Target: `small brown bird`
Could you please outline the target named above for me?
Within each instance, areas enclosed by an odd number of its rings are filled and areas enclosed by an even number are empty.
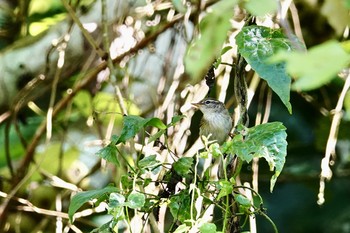
[[[206,98],[198,103],[193,103],[193,105],[197,107],[203,114],[200,126],[200,136],[210,137],[209,139],[210,141],[214,140],[220,145],[224,143],[229,135],[232,128],[232,119],[228,111],[223,103],[219,101],[212,98]]]

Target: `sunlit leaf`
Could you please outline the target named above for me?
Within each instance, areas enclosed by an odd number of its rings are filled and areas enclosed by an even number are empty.
[[[220,147],[218,143],[214,143],[209,146],[209,151],[213,156],[215,158],[222,157],[223,154],[222,153],[220,149]]]
[[[273,62],[286,62],[287,72],[297,79],[292,86],[293,89],[306,91],[315,89],[329,82],[336,77],[337,73],[347,66],[350,62],[350,54],[346,53],[340,43],[336,41],[327,41],[327,42],[309,49],[307,53],[297,52],[280,52],[270,59]]]
[[[73,221],[73,216],[79,208],[85,204],[86,203],[94,199],[99,198],[104,195],[106,200],[107,199],[109,194],[115,192],[119,190],[115,187],[111,186],[107,186],[107,187],[100,189],[96,190],[86,191],[78,193],[71,199],[68,212],[68,215],[71,222]]]
[[[160,164],[160,163],[161,162],[156,159],[156,155],[151,155],[146,157],[145,157],[138,162],[138,165],[140,169],[151,169]]]
[[[245,1],[244,5],[245,9],[249,11],[252,15],[257,16],[264,16],[268,14],[273,14],[277,11],[278,7],[278,2],[274,0],[247,0],[249,1]]]
[[[200,228],[199,226],[200,233],[216,233],[216,229],[217,229],[216,225],[213,223],[204,223]]]
[[[118,220],[118,219],[122,218],[123,214],[123,209],[126,204],[125,202],[125,198],[122,194],[116,193],[111,193],[109,197],[108,208],[108,213],[112,215],[113,215],[114,218]]]
[[[236,135],[232,140],[228,142],[223,145],[223,152],[226,153],[236,154],[238,156],[244,161],[251,162],[254,157],[263,158],[268,162],[271,171],[274,171],[274,174],[271,179],[270,189],[271,193],[276,181],[282,170],[285,162],[285,158],[287,154],[286,128],[279,122],[274,122],[272,123],[268,123],[256,126],[248,129],[244,138],[241,134]]]
[[[209,12],[202,20],[199,25],[200,29],[200,35],[194,39],[189,48],[185,58],[185,62],[186,72],[191,75],[193,83],[198,81],[199,79],[203,77],[206,72],[214,61],[216,57],[220,56],[220,52],[224,43],[227,38],[227,33],[231,27],[230,19],[233,17],[234,11],[234,7],[237,3],[237,0],[232,0],[228,1],[220,1],[216,3],[210,8]]]
[[[321,12],[327,19],[329,24],[334,28],[336,32],[339,36],[343,34],[345,29],[349,24],[350,21],[349,10],[346,6],[346,1],[342,0],[325,0],[321,8]]]
[[[134,209],[140,208],[144,206],[145,202],[145,195],[141,193],[136,192],[132,192],[128,197],[127,200],[126,205],[131,208]]]
[[[281,30],[268,28],[266,27],[253,25],[251,26],[243,27],[240,33],[236,37],[236,43],[241,54],[255,71],[257,72],[262,79],[266,80],[268,84],[272,89],[280,98],[291,114],[292,108],[290,102],[290,93],[291,77],[286,72],[285,64],[282,62],[272,64],[268,62],[268,58],[275,54],[280,50],[292,51],[292,47],[288,39],[284,35]]]

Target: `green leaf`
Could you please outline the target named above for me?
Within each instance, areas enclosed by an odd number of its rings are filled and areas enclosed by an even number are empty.
[[[173,167],[176,173],[181,176],[185,176],[190,172],[190,168],[192,167],[193,162],[193,158],[191,157],[183,157],[176,161],[177,162],[173,163]]]
[[[242,28],[241,32],[236,35],[236,43],[241,54],[262,79],[266,80],[271,89],[277,94],[290,113],[293,111],[290,102],[290,90],[291,78],[286,72],[285,64],[281,62],[272,64],[268,62],[268,59],[278,51],[283,50],[291,51],[292,47],[288,39],[283,34],[281,30],[277,29],[273,29],[261,26],[247,26]]]
[[[87,117],[91,115],[93,111],[91,104],[91,94],[87,91],[83,90],[76,93],[78,94],[74,96],[73,101],[74,106],[78,109],[79,113],[83,115],[81,116]]]
[[[145,157],[138,162],[138,165],[140,169],[146,169],[151,170],[160,165],[161,163],[160,161],[156,160],[156,155],[152,155]]]
[[[241,194],[235,194],[234,197],[235,197],[235,201],[236,201],[242,206],[247,207],[251,207],[252,205],[250,200],[246,197]]]
[[[277,179],[283,168],[285,162],[285,158],[287,154],[286,128],[279,122],[273,122],[260,125],[247,129],[245,138],[240,134],[236,135],[232,140],[228,142],[223,145],[223,153],[228,153],[235,154],[240,157],[243,161],[250,162],[254,157],[263,158],[268,162],[271,171],[274,171],[274,175],[272,177],[270,181],[270,191],[272,192],[274,186]]]
[[[173,5],[178,12],[185,14],[187,10],[187,7],[185,6],[183,1],[181,0],[172,0]]]
[[[217,200],[221,199],[221,198],[226,196],[232,193],[233,189],[233,186],[229,181],[225,180],[221,180],[219,181],[219,185],[218,187],[220,191],[217,197]]]
[[[162,135],[166,132],[166,130],[162,130],[164,129],[160,130],[155,134],[150,137],[148,141],[148,143],[150,143],[156,140]]]
[[[125,197],[122,195],[118,193],[111,193],[109,197],[108,209],[108,213],[112,215],[117,220],[119,220],[123,215],[123,209],[126,203],[125,202]]]
[[[234,7],[237,3],[237,0],[230,0],[228,1],[220,1],[216,3],[211,7],[209,12],[202,20],[199,25],[200,29],[200,35],[193,40],[187,52],[185,59],[185,63],[186,71],[192,78],[193,83],[197,82],[201,78],[202,78],[217,56],[219,56],[223,45],[227,37],[227,33],[231,27],[230,19],[234,16]]]
[[[147,126],[152,126],[161,129],[166,129],[166,126],[160,119],[156,118],[146,118],[146,119],[139,116],[129,115],[130,116],[125,116],[123,122],[124,122],[123,127],[121,134],[116,143],[116,144],[123,143],[132,138],[143,128]]]
[[[278,2],[274,0],[248,0],[244,5],[247,11],[248,10],[252,15],[256,16],[260,16],[260,17],[264,16],[268,14],[273,14],[277,11],[278,7]]]
[[[96,154],[100,157],[111,163],[112,163],[117,166],[120,166],[120,163],[117,157],[117,149],[115,143],[111,142],[110,144],[103,148],[99,150]]]
[[[178,226],[174,232],[172,233],[181,233],[188,232],[190,229],[190,227],[185,224],[181,224],[183,225]]]
[[[223,154],[222,153],[220,149],[220,147],[218,143],[214,143],[210,145],[209,148],[210,153],[212,154],[214,158],[217,158],[222,157]]]
[[[178,116],[173,116],[170,124],[169,124],[165,127],[168,128],[175,125],[178,122],[183,118],[186,116],[182,115],[176,115]],[[157,133],[153,135],[149,138],[148,143],[150,143],[154,141],[160,137],[161,135],[165,134],[166,130],[164,129],[162,129],[157,132]]]
[[[113,219],[109,221],[101,226],[97,228],[96,228],[89,233],[111,233],[111,229],[112,229],[114,228],[110,226],[112,225],[112,226],[116,224],[114,220]]]
[[[342,0],[325,0],[321,8],[321,13],[327,18],[328,22],[335,30],[338,36],[341,36],[344,32],[345,28],[349,25],[350,20],[349,11],[346,6],[347,5],[346,1]]]
[[[128,197],[126,204],[129,207],[133,209],[135,209],[143,207],[145,203],[145,195],[141,193],[136,192],[132,192]]]
[[[189,194],[188,196],[188,190],[182,190],[178,195],[174,195],[170,197],[170,202],[168,206],[173,217],[181,222],[183,222],[191,218],[191,213],[190,215],[191,207],[191,199]]]
[[[94,199],[99,199],[103,196],[107,198],[110,193],[116,192],[119,190],[115,187],[111,186],[104,187],[106,188],[96,190],[86,191],[78,193],[72,198],[70,203],[68,213],[70,221],[73,222],[73,216],[80,207],[86,203]]]
[[[297,52],[280,52],[271,58],[271,62],[286,62],[287,70],[290,75],[294,76],[297,80],[293,83],[292,88],[295,90],[309,91],[318,88],[334,79],[339,71],[348,65],[350,61],[350,56],[343,48],[339,42],[335,41],[327,41],[327,42],[309,49],[307,53]]]
[[[216,225],[213,223],[204,223],[200,228],[199,226],[200,233],[216,233],[216,229],[217,229]]]
[[[111,193],[109,197],[109,206],[112,208],[123,206],[124,206],[125,202],[125,197],[122,195],[118,193],[114,193],[116,192],[112,193]]]
[[[178,122],[186,116],[184,115],[175,115],[174,117],[173,115],[170,125],[173,126]]]

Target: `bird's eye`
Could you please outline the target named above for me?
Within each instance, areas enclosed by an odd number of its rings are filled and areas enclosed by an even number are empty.
[[[207,100],[205,102],[206,105],[210,104],[210,102],[211,101]]]

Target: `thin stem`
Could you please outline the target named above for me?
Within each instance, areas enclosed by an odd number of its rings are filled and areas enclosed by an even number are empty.
[[[271,224],[275,233],[278,233],[278,230],[275,224],[270,217],[263,212],[264,211],[259,211],[258,213],[267,219]]]
[[[65,7],[73,21],[75,22],[83,34],[86,39],[101,58],[104,58],[105,56],[105,52],[100,48],[92,37],[87,31],[84,27],[79,19],[76,15],[74,11],[71,7],[67,2],[66,0],[61,0],[62,3],[64,7]]]

